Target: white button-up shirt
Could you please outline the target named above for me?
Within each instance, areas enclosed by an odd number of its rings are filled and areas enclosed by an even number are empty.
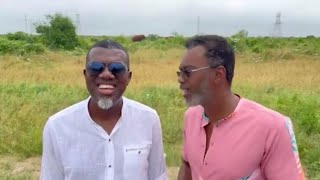
[[[41,171],[41,180],[160,180],[167,179],[165,162],[163,150],[161,127],[159,117],[156,111],[149,107],[132,100],[123,97],[123,103],[122,114],[110,135],[100,126],[93,121],[90,116],[88,110],[88,103],[90,98],[69,107],[50,117],[44,128],[43,135],[43,149]]]

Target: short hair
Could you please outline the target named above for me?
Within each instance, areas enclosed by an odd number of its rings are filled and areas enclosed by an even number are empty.
[[[228,44],[227,40],[223,37],[216,35],[199,35],[191,38],[186,42],[185,47],[188,49],[192,49],[193,47],[200,46],[204,47],[206,50],[205,56],[206,58],[207,56],[209,65],[214,66],[219,66],[221,65],[225,67],[227,73],[226,76],[227,81],[231,84],[234,75],[235,59],[234,51],[230,44]]]
[[[125,48],[119,43],[115,41],[111,40],[102,40],[100,41],[99,41],[92,45],[88,51],[86,57],[86,64],[87,64],[89,60],[89,56],[90,52],[92,49],[97,47],[109,49],[117,49],[122,51],[126,54],[127,58],[126,59],[128,67],[129,69],[129,56]]]

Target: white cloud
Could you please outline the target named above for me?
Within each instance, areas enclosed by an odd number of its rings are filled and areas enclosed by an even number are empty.
[[[174,32],[190,35],[196,33],[197,25],[197,17],[200,16],[200,31],[207,33],[214,33],[226,35],[230,35],[241,29],[247,29],[251,35],[268,35],[274,21],[277,11],[282,13],[283,28],[288,35],[302,35],[312,33],[316,35],[320,35],[317,29],[320,29],[320,14],[318,8],[320,5],[320,1],[316,0],[240,0],[203,0],[199,1],[191,0],[92,0],[16,0],[1,0],[0,5],[0,33],[4,33],[25,30],[25,23],[24,19],[26,14],[29,24],[45,19],[44,15],[59,12],[69,16],[74,19],[76,14],[80,14],[81,30],[81,34],[134,34],[147,33],[169,35]]]

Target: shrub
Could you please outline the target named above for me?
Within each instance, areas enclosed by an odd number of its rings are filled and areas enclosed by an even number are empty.
[[[40,34],[41,34],[42,37],[45,44],[52,49],[60,49],[71,50],[75,48],[75,47],[79,45],[78,38],[77,38],[75,25],[72,23],[71,19],[60,14],[56,14],[54,15],[47,15],[46,17],[49,22],[49,24],[41,24],[41,23],[36,25],[36,32]]]
[[[46,48],[42,44],[38,43],[30,43],[22,41],[12,41],[5,38],[0,38],[0,54],[9,54],[24,55],[27,53],[40,53],[44,52]]]

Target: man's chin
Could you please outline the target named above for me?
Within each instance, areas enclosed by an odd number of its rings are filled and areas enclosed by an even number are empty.
[[[106,110],[110,109],[113,105],[114,104],[111,98],[100,98],[97,102],[98,107],[103,110]]]

